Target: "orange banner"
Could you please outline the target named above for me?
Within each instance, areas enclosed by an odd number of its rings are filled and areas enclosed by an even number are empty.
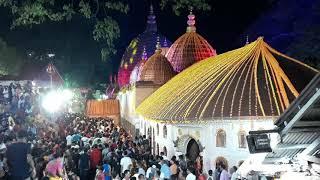
[[[115,99],[110,99],[112,100],[99,100],[101,101],[95,100],[88,100],[87,102],[86,111],[88,116],[97,116],[101,117],[112,116],[119,116],[120,114],[120,110],[119,101]]]

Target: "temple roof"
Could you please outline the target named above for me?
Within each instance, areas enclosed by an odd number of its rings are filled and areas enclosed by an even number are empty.
[[[199,61],[216,55],[216,51],[212,47],[202,36],[197,33],[196,34],[195,20],[195,16],[190,11],[190,15],[188,17],[188,23],[187,32],[177,39],[172,45],[169,49],[166,56],[176,72],[180,72],[195,63]]]
[[[146,62],[148,60],[146,51],[145,46],[144,48],[140,62],[137,63],[131,73],[130,78],[130,84],[134,84],[136,82],[140,80],[140,75],[142,68]]]
[[[136,65],[141,61],[143,53],[145,48],[147,56],[149,57],[150,55],[154,53],[156,44],[157,42],[157,37],[160,37],[161,46],[165,47],[169,47],[172,43],[169,41],[162,35],[157,31],[156,17],[154,14],[152,6],[150,8],[150,12],[148,16],[147,25],[145,31],[132,40],[129,45],[126,49],[123,55],[118,73],[118,83],[120,87],[127,86],[130,82],[130,77],[131,73]]]
[[[276,117],[280,115],[299,94],[318,71],[315,69],[293,58],[287,56],[277,51],[264,42],[262,38],[258,38],[257,40],[243,47],[199,62],[177,75],[141,103],[137,110],[137,112],[146,118],[156,120],[167,122],[201,122],[206,120],[223,119],[239,119],[244,118],[251,119]]]
[[[154,83],[155,84],[160,84],[160,85],[164,84],[168,81],[173,77],[175,76],[175,72],[167,59],[161,52],[162,52],[160,44],[160,42],[157,43],[157,48],[155,52],[146,62],[142,67],[139,78],[139,81],[150,81]]]

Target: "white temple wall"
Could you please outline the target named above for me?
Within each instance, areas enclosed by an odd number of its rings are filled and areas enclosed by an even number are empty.
[[[240,148],[239,141],[239,132],[245,132],[246,135],[248,135],[249,131],[253,130],[266,129],[274,129],[274,123],[272,119],[262,119],[260,120],[229,120],[217,121],[210,123],[206,131],[205,140],[205,148],[203,153],[204,155],[204,166],[206,170],[214,169],[215,165],[214,163],[216,158],[219,156],[223,156],[227,159],[229,163],[229,167],[237,165],[240,160],[244,160],[248,157],[249,151],[245,140],[246,148]],[[220,129],[224,130],[226,133],[226,143],[225,147],[217,147],[217,134]]]
[[[169,159],[174,155],[186,154],[187,150],[187,146],[190,139],[194,139],[199,142],[200,142],[204,149],[201,153],[203,160],[204,170],[214,169],[215,165],[214,164],[215,160],[218,156],[222,156],[226,158],[229,163],[229,167],[237,165],[240,160],[244,160],[248,157],[249,153],[248,148],[239,148],[239,132],[244,131],[246,136],[250,130],[268,129],[272,129],[274,127],[272,119],[256,120],[231,120],[215,121],[204,125],[192,124],[185,125],[181,124],[170,125],[166,125],[167,129],[167,136],[168,137],[164,138],[163,128],[165,124],[158,123],[149,121],[145,121],[142,117],[140,120],[142,122],[142,128],[144,128],[145,122],[149,128],[149,126],[155,129],[155,136],[156,144],[159,144],[159,152],[163,152],[163,147],[167,147],[167,155]],[[217,133],[220,129],[224,130],[226,134],[226,142],[225,147],[216,147],[216,139]],[[175,147],[174,142],[179,136],[180,142],[180,147]],[[159,136],[157,133],[157,124],[159,124]]]
[[[163,152],[165,146],[167,150],[167,157],[170,158],[174,155],[186,154],[187,150],[187,146],[190,139],[194,139],[200,143],[204,148],[202,152],[204,169],[206,171],[215,167],[214,163],[216,158],[219,156],[225,157],[229,163],[229,167],[237,165],[240,160],[245,160],[249,154],[246,144],[246,148],[239,148],[239,132],[243,131],[247,136],[249,131],[254,130],[269,129],[273,129],[274,125],[272,119],[260,119],[256,120],[248,119],[234,120],[236,119],[210,121],[206,124],[171,124],[157,123],[153,121],[149,121],[140,116],[136,115],[135,110],[135,93],[132,89],[125,92],[118,95],[118,99],[120,100],[121,116],[127,120],[137,131],[138,129],[140,134],[148,136],[148,128],[151,128],[151,137],[155,137],[155,145],[153,146],[155,154],[159,154],[157,148],[159,145],[159,152]],[[226,134],[225,147],[217,147],[216,137],[219,130],[223,130]],[[180,140],[179,145],[175,148],[175,142],[179,137]],[[167,135],[164,137],[164,125],[167,129]],[[158,131],[157,124],[159,127],[159,133]]]

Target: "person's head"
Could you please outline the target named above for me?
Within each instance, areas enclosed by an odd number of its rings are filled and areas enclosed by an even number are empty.
[[[62,150],[61,149],[57,149],[57,151],[55,152],[53,156],[55,159],[63,156]]]
[[[124,178],[130,178],[130,171],[129,170],[125,170],[123,174]]]
[[[138,173],[139,172],[139,168],[135,168],[135,173]]]
[[[171,160],[174,161],[176,161],[176,156],[172,156]]]
[[[216,162],[216,168],[225,169],[223,170],[228,170],[228,162],[224,157],[220,156],[221,157],[217,157]]]
[[[141,174],[138,176],[138,180],[144,180],[145,179],[143,174]]]
[[[123,156],[127,156],[128,154],[129,153],[125,150],[123,153]]]
[[[20,140],[26,140],[26,139],[28,135],[27,131],[23,130],[20,130],[18,133],[17,139],[18,138]]]
[[[99,144],[98,147],[99,149],[103,149],[103,148],[102,144]]]
[[[211,170],[209,170],[208,173],[209,176],[212,176],[213,175],[213,171]]]
[[[230,173],[231,175],[236,172],[238,168],[235,166],[234,166],[230,168]]]
[[[183,155],[179,155],[179,160],[184,160],[184,156]]]
[[[160,156],[164,156],[164,152],[160,152]]]

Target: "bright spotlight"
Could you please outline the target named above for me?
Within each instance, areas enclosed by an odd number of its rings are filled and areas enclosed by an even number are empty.
[[[43,108],[47,111],[51,113],[53,113],[59,110],[59,109],[63,103],[63,99],[61,95],[57,92],[56,91],[52,91],[48,93],[44,98],[42,104]]]

